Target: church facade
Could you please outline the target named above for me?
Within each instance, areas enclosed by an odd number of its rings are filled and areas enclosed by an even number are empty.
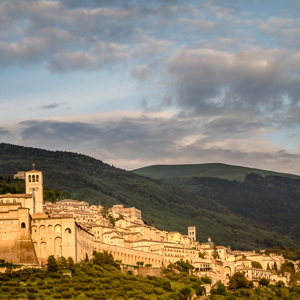
[[[86,254],[91,255],[93,251],[94,235],[76,223],[75,219],[71,217],[50,217],[43,213],[43,176],[41,171],[34,169],[25,173],[26,194],[12,194],[0,195],[0,258],[8,262],[24,264],[36,264],[45,263],[49,255],[69,257],[72,257],[76,263],[84,259]]]

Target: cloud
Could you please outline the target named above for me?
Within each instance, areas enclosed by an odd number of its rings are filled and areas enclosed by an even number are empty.
[[[49,110],[58,108],[59,107],[64,104],[66,104],[66,102],[62,103],[53,103],[45,105],[38,107],[41,109]]]
[[[291,111],[300,103],[299,94],[300,90],[298,74],[300,70],[299,63],[296,58],[300,55],[296,53],[290,54],[285,51],[259,48],[234,53],[209,49],[190,49],[182,46],[169,60],[166,71],[168,76],[172,79],[173,83],[169,88],[178,107],[184,111],[189,111],[201,115],[224,115],[236,113],[244,113],[271,118],[274,113],[282,115]]]
[[[194,31],[195,32],[210,33],[216,28],[216,24],[213,22],[208,20],[196,19],[190,19],[182,18],[178,20],[179,23],[183,23],[186,27],[187,26],[185,30],[188,32]]]
[[[290,48],[299,49],[300,45],[299,39],[294,37],[299,36],[300,32],[300,18],[291,18],[275,17],[271,17],[266,20],[261,22],[258,29],[265,33],[267,33],[272,37],[281,45],[285,47]]]
[[[232,121],[199,117],[181,119],[175,115],[171,117],[151,117],[143,116],[132,118],[121,118],[113,120],[99,120],[93,123],[81,122],[35,121],[27,121],[19,124],[19,143],[32,146],[55,150],[66,150],[87,154],[119,167],[130,169],[153,164],[165,164],[219,162],[267,169],[293,173],[299,173],[296,167],[295,161],[300,158],[299,152],[292,153],[282,149],[281,146],[266,140],[261,126],[254,121],[249,121],[243,124],[242,117],[233,117]],[[226,127],[222,129],[224,123]]]

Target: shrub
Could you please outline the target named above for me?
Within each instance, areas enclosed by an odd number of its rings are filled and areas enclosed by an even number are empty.
[[[10,287],[8,286],[2,286],[2,291],[4,292],[8,292],[10,289]]]
[[[211,294],[214,295],[221,295],[226,296],[227,294],[226,288],[225,287],[222,283],[218,283],[217,286],[217,288],[215,288],[211,289]]]
[[[185,288],[181,289],[180,293],[184,296],[184,299],[189,299],[189,297],[193,294],[193,290],[189,287],[183,287]]]
[[[64,299],[71,298],[72,297],[72,293],[69,291],[63,291],[61,294]]]
[[[50,283],[49,282],[46,286],[47,289],[53,289],[54,285]]]
[[[165,293],[165,292],[162,288],[158,287],[155,287],[154,289],[154,293],[157,295],[161,295]]]
[[[36,298],[37,297],[33,294],[27,294],[27,299],[31,300],[35,300]]]
[[[205,276],[201,277],[202,282],[206,284],[211,284],[212,281],[211,280],[208,276]]]
[[[30,293],[38,293],[38,290],[36,288],[32,287],[27,287],[27,291]]]
[[[246,289],[242,288],[244,289],[239,289],[238,291],[238,295],[244,297],[249,297],[250,295],[250,291],[247,289]]]

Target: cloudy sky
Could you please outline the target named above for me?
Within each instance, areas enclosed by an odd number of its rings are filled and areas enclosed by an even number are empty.
[[[300,174],[300,1],[278,0],[187,1],[165,0],[149,1],[79,0],[37,1],[15,0],[0,0],[0,141],[4,142],[53,150],[64,150],[83,153],[128,170],[152,164],[176,164],[218,162],[290,173]]]

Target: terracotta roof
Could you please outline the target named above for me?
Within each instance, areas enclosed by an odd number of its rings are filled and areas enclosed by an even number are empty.
[[[0,195],[0,198],[32,198],[32,194],[15,194],[7,193],[9,194]]]
[[[50,217],[46,214],[39,212],[36,213],[31,215],[32,219],[40,219],[46,218]]]
[[[29,171],[24,172],[27,173],[38,173],[36,172],[41,173],[41,171],[35,170],[31,170]]]
[[[252,261],[246,258],[241,258],[235,261]]]

